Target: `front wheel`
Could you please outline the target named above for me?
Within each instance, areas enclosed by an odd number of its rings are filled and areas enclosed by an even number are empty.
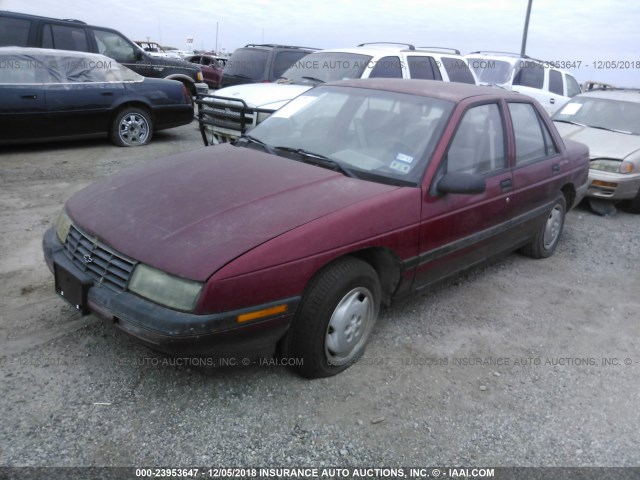
[[[331,264],[318,274],[312,280],[303,298],[291,327],[281,342],[281,354],[286,357],[297,359],[295,369],[301,375],[308,378],[318,378],[332,376],[346,369],[361,356],[379,313],[381,293],[380,283],[376,272],[368,263],[353,257],[345,257]]]
[[[625,207],[626,211],[630,213],[639,214],[640,212],[640,189],[633,199],[627,201],[625,205]]]
[[[566,213],[566,203],[564,195],[559,195],[555,200],[546,220],[545,224],[540,227],[529,244],[522,248],[521,253],[532,258],[540,259],[550,257],[554,252],[558,244],[563,229]]]
[[[110,133],[110,137],[113,143],[119,146],[131,147],[132,146],[142,146],[148,144],[152,138],[153,130],[153,123],[150,115],[145,109],[133,108],[126,108],[118,113],[113,120]]]

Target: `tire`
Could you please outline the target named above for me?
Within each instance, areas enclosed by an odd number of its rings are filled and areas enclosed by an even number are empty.
[[[564,195],[560,194],[555,200],[553,206],[549,212],[546,222],[540,228],[536,233],[530,243],[521,249],[521,253],[532,258],[538,259],[550,257],[555,251],[560,239],[564,224],[566,213],[566,202]]]
[[[150,113],[143,108],[130,107],[124,109],[117,113],[112,123],[110,134],[111,141],[116,145],[125,147],[142,146],[149,143],[153,134],[153,124]]]
[[[636,214],[640,214],[640,190],[639,190],[635,197],[632,199],[625,202],[624,207],[627,212]]]
[[[357,361],[363,353],[367,342],[379,313],[381,294],[380,282],[375,270],[368,263],[353,257],[344,257],[331,264],[317,274],[309,284],[298,309],[292,325],[280,344],[280,353],[283,357],[296,358],[294,369],[300,375],[307,378],[319,378],[332,376],[344,370]]]

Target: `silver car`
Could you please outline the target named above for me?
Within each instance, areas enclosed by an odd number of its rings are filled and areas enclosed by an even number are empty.
[[[598,90],[585,93],[576,96],[552,117],[562,137],[578,141],[588,145],[590,152],[590,165],[587,196],[600,199],[616,201],[626,201],[627,210],[640,214],[640,90],[622,89],[618,90]]]

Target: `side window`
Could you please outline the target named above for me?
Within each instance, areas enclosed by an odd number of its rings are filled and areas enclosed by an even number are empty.
[[[477,173],[483,174],[502,169],[507,166],[505,151],[504,136],[502,119],[497,104],[486,104],[469,109],[461,120],[447,154],[447,172]]]
[[[460,58],[443,57],[441,59],[447,73],[451,82],[474,84],[476,83],[472,74],[470,71],[467,63]]]
[[[541,121],[532,104],[523,103],[509,103],[509,110],[511,117],[515,136],[516,150],[516,165],[524,164],[536,161],[547,157],[557,153],[557,149],[547,128]]]
[[[307,55],[307,52],[287,51],[282,51],[277,53],[275,59],[273,67],[273,74],[275,78],[280,78],[285,71],[292,65],[303,57]]]
[[[549,71],[549,88],[550,92],[559,95],[564,95],[562,79],[562,74],[558,71],[553,69]]]
[[[94,32],[96,42],[98,46],[98,52],[108,57],[112,58],[121,63],[132,63],[136,61],[136,51],[133,45],[131,44],[119,34],[113,32],[95,29]]]
[[[442,79],[436,63],[433,57],[425,56],[407,56],[410,75],[411,79],[440,80]]]
[[[368,78],[402,78],[402,66],[399,57],[395,56],[388,56],[382,58],[377,61],[375,66],[371,72]]]
[[[565,77],[567,88],[567,95],[568,97],[572,97],[582,92],[578,83],[572,75],[566,74],[565,73]]]
[[[4,17],[0,18],[0,46],[27,46],[29,32],[31,24],[29,20]]]
[[[523,66],[517,73],[514,78],[513,83],[514,85],[518,85],[541,89],[543,88],[544,80],[544,69],[543,65],[529,61],[523,61]]]
[[[49,24],[45,24],[43,32],[43,48],[50,48],[54,49],[78,51],[88,52],[89,50],[85,29],[81,27],[70,26]]]

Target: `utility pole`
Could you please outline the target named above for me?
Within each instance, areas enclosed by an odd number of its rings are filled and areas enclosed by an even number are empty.
[[[216,22],[216,35],[215,48],[216,56],[218,53],[218,23],[220,22]]]
[[[528,29],[529,23],[532,4],[532,0],[528,0],[528,4],[525,21],[522,42],[520,55],[523,57],[525,56],[526,45],[527,41]]]

